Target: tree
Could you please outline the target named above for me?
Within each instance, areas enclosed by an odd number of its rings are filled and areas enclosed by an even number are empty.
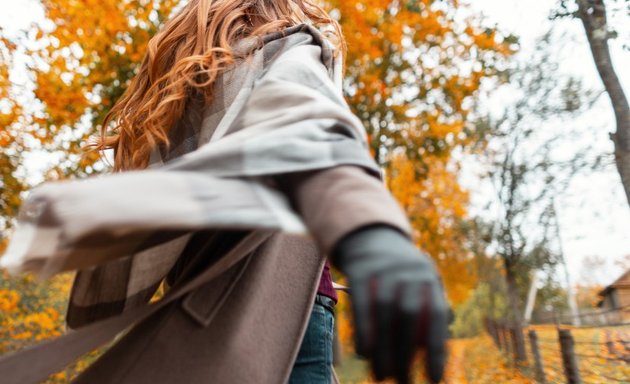
[[[491,242],[504,264],[508,306],[517,336],[517,357],[525,361],[525,353],[522,329],[522,309],[519,279],[527,278],[532,270],[551,268],[557,263],[558,254],[552,251],[554,239],[549,232],[554,220],[553,198],[564,193],[572,177],[578,172],[598,164],[598,160],[588,158],[589,148],[573,148],[572,152],[556,150],[569,140],[575,141],[580,132],[565,122],[590,107],[598,95],[588,91],[584,91],[580,81],[574,78],[560,75],[557,71],[557,65],[550,54],[552,50],[552,34],[548,33],[539,40],[537,51],[524,62],[520,62],[509,73],[509,93],[513,96],[498,119],[488,116],[479,120],[478,124],[484,126],[493,136],[488,145],[488,176],[496,193],[496,201],[493,207],[497,213]],[[545,125],[555,121],[556,127],[548,130]]]
[[[626,96],[613,64],[608,42],[618,34],[608,24],[606,3],[618,3],[625,4],[626,10],[630,16],[630,0],[560,0],[560,9],[552,15],[552,18],[567,17],[578,18],[584,28],[590,50],[594,60],[597,71],[603,83],[612,105],[615,117],[616,130],[609,135],[614,145],[615,161],[628,202],[630,206],[630,107]]]
[[[434,259],[442,278],[451,304],[456,305],[467,299],[477,282],[477,275],[463,241],[462,223],[466,220],[466,206],[468,202],[468,193],[461,188],[455,174],[451,173],[442,163],[434,162],[428,170],[425,178],[418,178],[414,169],[414,164],[401,153],[390,160],[387,186],[405,211],[414,231],[417,244]]]
[[[463,245],[470,254],[469,263],[474,269],[474,274],[477,279],[477,284],[471,296],[459,306],[455,307],[455,320],[451,327],[452,334],[456,337],[470,337],[479,335],[484,328],[484,322],[488,319],[506,318],[508,314],[504,274],[502,271],[501,262],[494,256],[492,248],[494,227],[492,223],[484,221],[479,216],[464,222],[462,228],[464,234]]]
[[[12,221],[20,206],[22,194],[29,187],[23,167],[23,153],[41,151],[59,159],[45,177],[52,179],[94,173],[100,169],[95,155],[83,156],[81,147],[89,136],[95,132],[104,115],[122,93],[144,54],[147,42],[178,1],[173,0],[161,1],[144,0],[98,1],[42,0],[47,21],[24,34],[24,38],[8,38],[0,28],[0,255],[3,250]],[[29,276],[12,278],[0,270],[0,354],[23,348],[40,340],[60,335],[64,328],[63,317],[72,275],[66,274],[56,276],[46,284],[38,284]],[[29,97],[27,91],[17,90],[9,78],[14,65],[13,58],[18,53],[29,58],[30,77],[34,84],[34,94]],[[95,356],[90,356],[51,378],[52,382],[67,382],[66,375],[75,375]],[[21,107],[18,101],[30,100],[29,105]]]
[[[451,331],[454,337],[461,338],[466,338],[478,336],[481,334],[484,328],[484,321],[488,318],[502,318],[506,312],[506,305],[504,297],[498,296],[493,290],[490,285],[484,282],[480,282],[468,300],[458,307],[455,311],[455,321],[451,327]]]
[[[387,165],[389,154],[396,148],[403,150],[419,171],[428,169],[433,158],[448,157],[453,148],[470,144],[477,136],[466,124],[473,100],[478,93],[483,80],[496,76],[498,68],[516,47],[514,36],[504,36],[494,28],[483,26],[483,19],[470,13],[460,2],[453,0],[421,0],[401,1],[379,0],[369,1],[329,1],[339,17],[348,45],[346,87],[346,95],[354,111],[364,123],[371,140],[371,148],[378,164]]]
[[[21,109],[17,103],[11,89],[11,83],[9,77],[12,64],[13,54],[16,48],[15,44],[2,36],[2,29],[0,29],[0,252],[2,252],[7,242],[6,232],[11,225],[10,217],[15,215],[21,203],[21,194],[26,188],[25,183],[16,176],[16,171],[20,165],[20,158],[16,155],[23,149],[23,143],[18,133],[17,122],[21,113]]]
[[[96,132],[102,119],[121,94],[134,74],[147,47],[147,42],[178,2],[177,0],[158,1],[148,0],[98,1],[42,0],[46,21],[23,33],[25,37],[16,42],[0,30],[0,229],[8,228],[21,202],[21,195],[28,187],[23,171],[19,172],[24,154],[38,149],[58,160],[47,173],[46,179],[56,179],[76,175],[85,175],[104,169],[96,153],[84,154],[82,148],[89,136]],[[16,87],[9,81],[13,53],[17,50],[28,59],[28,69],[34,85],[33,95],[21,93],[21,101],[29,100],[29,108],[21,108],[15,100]]]
[[[147,48],[148,42],[179,1],[175,0],[158,1],[150,0],[108,0],[102,1],[88,0],[80,2],[69,0],[41,0],[48,23],[36,26],[34,46],[28,53],[33,58],[32,71],[35,82],[35,96],[43,105],[41,116],[34,120],[33,133],[47,151],[54,152],[62,159],[50,170],[49,178],[60,178],[93,173],[99,155],[94,152],[85,154],[82,147],[98,129],[105,115],[123,92],[136,71]]]
[[[345,93],[352,109],[363,122],[368,132],[372,154],[388,176],[388,186],[405,210],[413,225],[418,245],[434,258],[444,279],[449,297],[454,304],[464,301],[474,286],[475,274],[469,272],[467,253],[461,246],[460,222],[465,219],[468,194],[460,187],[458,177],[460,166],[452,156],[453,151],[468,151],[478,148],[479,133],[470,122],[474,101],[483,91],[480,83],[497,77],[500,68],[517,47],[515,37],[503,35],[494,28],[484,26],[482,18],[473,14],[462,4],[454,0],[440,1],[425,0],[399,1],[380,0],[367,2],[334,0],[329,2],[342,26],[348,47]]]

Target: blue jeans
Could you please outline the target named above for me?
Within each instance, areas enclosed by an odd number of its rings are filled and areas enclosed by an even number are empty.
[[[289,384],[308,384],[331,383],[332,370],[333,334],[334,328],[334,300],[322,295],[317,295],[315,303],[312,310],[310,319],[297,357],[292,370],[289,380]]]

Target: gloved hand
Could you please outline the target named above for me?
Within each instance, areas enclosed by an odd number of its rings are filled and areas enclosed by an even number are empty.
[[[409,383],[409,371],[413,356],[418,348],[426,348],[426,368],[429,379],[436,383],[442,378],[446,358],[445,343],[447,335],[447,315],[448,309],[441,282],[432,261],[418,250],[406,236],[392,227],[385,225],[375,225],[360,229],[347,235],[336,244],[331,255],[331,263],[347,276],[350,288],[355,330],[355,344],[357,353],[369,360],[375,377],[379,381],[392,376],[400,383]]]

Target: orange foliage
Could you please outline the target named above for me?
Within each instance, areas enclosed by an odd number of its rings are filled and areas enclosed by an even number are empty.
[[[17,305],[19,301],[20,296],[18,292],[7,290],[0,290],[0,312],[6,314],[13,313],[17,309]]]
[[[476,283],[476,275],[472,264],[464,247],[459,222],[465,219],[468,193],[459,186],[456,171],[449,169],[448,165],[438,161],[433,162],[425,178],[418,178],[412,163],[403,153],[392,157],[386,184],[407,214],[413,226],[418,246],[433,257],[441,274],[449,298],[452,304],[456,305],[465,301]]]
[[[123,91],[145,53],[148,41],[179,1],[175,0],[158,1],[146,0],[86,0],[78,2],[73,0],[42,0],[45,16],[55,26],[51,29],[45,24],[36,28],[34,49],[28,52],[35,62],[35,97],[44,104],[43,118],[35,120],[32,135],[48,148],[60,150],[72,160],[61,169],[62,174],[92,173],[91,167],[99,158],[93,155],[78,157],[89,136],[95,132],[101,120]],[[93,124],[84,124],[86,117]]]
[[[49,283],[42,284],[33,282],[32,277],[26,276],[19,278],[9,278],[6,273],[0,272],[0,353],[20,349],[37,341],[59,336],[63,329],[63,323],[60,313],[65,307],[65,302],[69,289],[70,280],[68,275],[58,276]]]
[[[516,384],[523,383],[532,384],[536,382],[524,374],[506,359],[502,352],[498,350],[487,335],[472,339],[454,340],[451,345],[457,345],[463,356],[461,359],[455,359],[451,351],[451,357],[452,361],[448,364],[447,371],[447,379],[449,374],[453,377],[465,377],[465,380],[459,381],[451,381],[447,380],[446,383],[511,383]]]
[[[61,314],[65,310],[72,277],[70,274],[59,275],[44,283],[36,283],[31,276],[27,275],[21,277],[9,278],[5,272],[0,271],[0,355],[14,351],[20,350],[44,340],[60,336],[65,330],[64,320]],[[93,359],[95,351],[63,371],[51,376],[45,383],[68,383],[68,378],[74,376],[87,366],[87,362]]]
[[[9,76],[13,63],[13,55],[16,49],[16,45],[8,39],[2,36],[2,31],[0,27],[0,253],[4,250],[7,240],[7,229],[11,227],[12,221],[4,218],[11,218],[16,214],[21,202],[21,193],[26,189],[25,184],[20,178],[16,177],[15,173],[21,163],[16,155],[22,150],[23,144],[18,123],[22,110],[16,100]]]
[[[511,54],[514,48],[511,37],[504,37],[494,29],[484,28],[480,17],[471,15],[467,7],[454,0],[441,1],[415,0],[401,2],[385,0],[329,0],[331,8],[336,8],[348,44],[346,93],[353,109],[363,122],[371,138],[371,149],[379,163],[386,164],[389,150],[404,147],[411,161],[431,167],[427,154],[448,157],[453,147],[469,145],[477,133],[465,128],[470,108],[483,80],[494,77],[497,73],[495,66]]]
[[[411,220],[419,246],[435,259],[443,277],[451,303],[458,304],[466,299],[476,280],[463,245],[459,223],[465,219],[468,195],[458,184],[459,165],[452,155],[455,150],[470,151],[479,141],[479,134],[469,122],[470,109],[480,90],[482,81],[496,77],[495,66],[506,59],[514,48],[510,40],[493,29],[483,28],[481,18],[470,13],[465,6],[454,0],[442,1],[420,0],[400,2],[385,0],[329,0],[330,7],[337,10],[348,46],[346,95],[353,110],[363,122],[368,132],[371,152],[386,171],[388,186]]]
[[[335,315],[336,331],[341,344],[343,353],[348,353],[354,350],[354,331],[350,314],[350,299],[346,293],[339,293],[338,298],[338,302],[336,306],[336,317]]]

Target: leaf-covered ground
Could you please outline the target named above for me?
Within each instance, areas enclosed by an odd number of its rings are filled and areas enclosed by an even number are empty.
[[[529,365],[525,365],[517,369],[493,343],[487,335],[469,339],[454,339],[449,342],[449,359],[444,382],[447,384],[534,383],[531,350],[528,342],[527,349]],[[575,341],[575,352],[582,382],[586,384],[630,383],[630,325],[618,327],[570,329]],[[538,326],[533,328],[537,333],[547,383],[565,383],[566,379],[563,371],[557,333],[555,326]],[[367,363],[350,354],[346,354],[341,365],[336,368],[341,383],[376,383],[370,378]],[[414,384],[426,384],[419,361],[414,368]]]
[[[4,275],[0,275],[0,355],[24,348],[50,338],[58,337],[64,332],[63,319],[71,278],[70,273],[57,277],[46,284],[38,284],[29,277],[11,279]],[[575,341],[575,352],[583,384],[617,383],[630,383],[630,325],[604,328],[570,328]],[[532,366],[523,366],[517,369],[506,355],[495,346],[490,337],[486,335],[474,338],[449,340],[449,356],[444,383],[450,384],[463,383],[534,383]],[[349,319],[340,313],[338,327],[343,351],[342,364],[336,368],[341,383],[372,383],[366,362],[352,355],[352,329]],[[562,366],[557,330],[553,325],[529,327],[537,332],[547,383],[566,383]],[[66,383],[95,359],[101,351],[95,351],[61,372],[52,376],[46,383]],[[424,384],[422,359],[419,355],[413,369],[415,384]],[[533,362],[530,348],[527,342],[528,361]],[[339,304],[340,310],[347,303],[342,299]]]
[[[514,383],[534,383],[509,364],[487,336],[477,338],[467,339],[454,339],[449,342],[449,358],[444,380],[444,384],[455,384]],[[341,365],[336,368],[337,373],[341,383],[356,383],[360,384],[375,383],[370,377],[366,363],[351,355],[345,355]],[[424,384],[428,382],[423,377],[420,361],[414,366],[413,384]]]

